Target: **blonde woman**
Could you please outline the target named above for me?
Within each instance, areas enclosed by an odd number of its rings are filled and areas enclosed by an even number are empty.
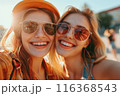
[[[63,15],[59,20],[56,35],[56,49],[59,55],[63,56],[66,64],[65,66],[67,70],[67,78],[65,79],[73,79],[71,80],[78,79],[101,79],[120,79],[120,62],[118,62],[106,59],[106,50],[105,46],[97,32],[98,26],[97,21],[92,11],[88,9],[81,11],[78,9],[74,7],[70,7]]]
[[[54,37],[56,24],[55,24],[59,18],[59,13],[57,9],[50,3],[46,1],[42,0],[23,0],[14,7],[13,12],[13,20],[12,25],[7,34],[3,37],[2,41],[3,49],[4,47],[3,52],[0,52],[0,79],[4,80],[13,79],[35,80],[41,80],[60,79],[62,78],[62,74],[61,67],[56,61],[55,57],[56,53],[54,51]],[[10,37],[12,39],[10,45],[11,43],[11,48],[6,47],[8,44],[8,38],[10,41]],[[46,62],[44,58],[47,54],[49,64]]]

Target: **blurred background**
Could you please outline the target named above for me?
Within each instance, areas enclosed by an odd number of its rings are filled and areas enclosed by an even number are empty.
[[[114,42],[116,47],[116,52],[117,60],[120,61],[120,0],[45,0],[51,2],[52,4],[56,6],[61,15],[65,12],[68,6],[74,6],[80,9],[81,11],[84,8],[90,8],[95,14],[98,18],[99,23],[99,27],[98,31],[102,39],[106,46],[108,58],[113,59],[114,59],[114,57],[111,51],[110,45],[108,43],[108,38],[105,36],[104,35],[105,30],[108,29],[114,29],[115,33],[115,38]],[[5,33],[9,28],[11,24],[12,20],[12,10],[16,4],[23,0],[0,0],[0,42],[1,40],[1,39]],[[0,49],[1,47],[1,42],[0,44]]]

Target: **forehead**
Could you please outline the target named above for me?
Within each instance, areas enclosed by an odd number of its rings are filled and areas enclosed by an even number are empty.
[[[46,13],[45,12],[40,10],[35,10],[37,11],[32,11],[25,14],[24,19],[25,20],[33,20],[37,22],[41,22],[42,21],[47,22],[51,22],[50,16]]]
[[[83,26],[87,29],[89,29],[89,24],[87,18],[81,14],[75,13],[69,15],[62,21],[65,21],[69,23],[73,26],[79,25],[78,26],[80,25]]]

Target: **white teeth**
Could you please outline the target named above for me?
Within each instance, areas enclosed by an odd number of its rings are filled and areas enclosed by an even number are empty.
[[[69,43],[62,41],[61,40],[61,44],[66,45],[64,46],[72,47],[73,45]]]
[[[31,43],[36,46],[45,45],[48,43],[46,42],[43,42],[39,43]]]

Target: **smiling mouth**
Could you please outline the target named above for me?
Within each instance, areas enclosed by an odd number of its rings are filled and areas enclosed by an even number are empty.
[[[61,46],[62,47],[66,48],[64,47],[68,48],[71,48],[77,46],[73,44],[65,41],[63,40],[58,40]]]
[[[37,46],[44,46],[48,44],[50,42],[39,42],[37,43],[31,42],[32,45]]]
[[[43,42],[30,42],[30,44],[36,48],[41,49],[41,48],[45,48],[48,44],[50,42],[45,41]]]

